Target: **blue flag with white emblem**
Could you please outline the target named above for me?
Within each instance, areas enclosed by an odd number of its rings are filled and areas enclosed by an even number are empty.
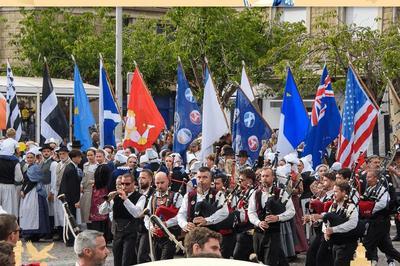
[[[280,158],[296,150],[299,145],[305,140],[308,130],[310,121],[306,110],[290,69],[288,67],[286,83],[281,110],[280,122],[279,127],[279,132],[276,149],[279,153]]]
[[[120,115],[109,85],[105,68],[104,68],[102,60],[100,60],[100,73],[99,84],[100,90],[99,105],[99,116],[100,138],[100,146],[104,148],[104,145],[111,145],[115,147],[116,143],[114,131],[116,126],[121,122],[121,117]]]
[[[184,155],[184,153],[190,144],[198,135],[201,131],[202,125],[202,119],[196,99],[192,93],[188,82],[185,75],[181,62],[179,61],[177,71],[177,86],[175,108],[174,140],[173,147],[173,151],[182,155]]]
[[[321,164],[326,148],[338,135],[340,130],[341,118],[335,99],[333,90],[331,84],[331,79],[328,73],[327,67],[325,65],[321,78],[319,87],[318,87],[312,109],[311,118],[311,122],[306,140],[305,141],[305,146],[303,156],[310,154],[312,155],[313,168]]]
[[[237,154],[241,150],[245,150],[249,156],[252,164],[258,158],[260,149],[262,145],[262,140],[268,140],[272,133],[271,128],[241,89],[238,89],[236,93],[236,101],[233,122],[233,146]]]
[[[82,143],[82,150],[85,151],[92,146],[92,141],[90,133],[88,128],[95,124],[95,120],[90,106],[88,98],[86,94],[77,64],[75,64],[74,69],[74,117],[73,115],[74,123],[74,138]]]

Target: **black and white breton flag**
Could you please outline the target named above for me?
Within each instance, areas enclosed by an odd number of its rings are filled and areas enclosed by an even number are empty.
[[[48,139],[52,138],[57,139],[61,143],[67,137],[68,133],[68,124],[64,113],[58,104],[58,102],[49,73],[47,63],[44,64],[43,75],[42,102],[41,109],[41,138],[40,142],[43,143]]]
[[[390,137],[391,129],[389,112],[388,91],[388,87],[384,93],[381,103],[376,125],[375,125],[372,136],[372,139],[367,150],[367,156],[376,155],[382,156],[386,156],[387,152],[391,150],[390,143]]]
[[[21,137],[22,133],[22,128],[21,117],[17,99],[16,90],[14,84],[14,80],[12,70],[8,60],[7,61],[7,95],[6,93],[7,106],[6,111],[7,109],[7,128],[14,128],[16,131],[16,140],[19,141]]]

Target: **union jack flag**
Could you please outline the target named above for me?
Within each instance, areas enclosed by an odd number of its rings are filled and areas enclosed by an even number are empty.
[[[326,97],[333,97],[334,99],[334,93],[332,89],[327,90],[328,88],[331,84],[331,79],[328,73],[326,76],[322,84],[319,85],[315,98],[312,109],[311,118],[311,125],[313,126],[317,126],[319,121],[324,117],[327,106],[327,104],[322,102],[323,98]],[[326,69],[325,67],[324,70]]]
[[[364,90],[353,69],[349,67],[347,75],[344,110],[343,108],[342,119],[341,132],[339,136],[339,144],[337,156],[337,160],[342,163],[342,167],[351,167],[353,163],[357,161],[360,155],[364,153],[367,149],[372,136],[373,129],[377,120],[377,116],[379,111],[377,106],[372,102]]]
[[[317,167],[321,163],[326,152],[326,148],[332,141],[338,137],[341,123],[341,117],[334,96],[334,92],[331,84],[331,80],[326,66],[324,66],[321,77],[319,86],[317,90],[311,113],[311,124],[305,142],[303,156],[310,154],[312,154],[312,159],[313,167]]]

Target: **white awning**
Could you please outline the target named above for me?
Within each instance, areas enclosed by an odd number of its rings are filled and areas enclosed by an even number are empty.
[[[17,95],[25,95],[23,96],[31,95],[35,95],[42,92],[43,78],[41,77],[22,77],[14,76],[14,85],[16,89]],[[69,97],[73,97],[74,93],[74,81],[72,80],[61,79],[51,78],[57,96]],[[85,83],[84,82],[84,87],[88,96],[96,98],[99,96],[99,87]],[[7,76],[0,76],[0,90],[5,96],[7,85]]]

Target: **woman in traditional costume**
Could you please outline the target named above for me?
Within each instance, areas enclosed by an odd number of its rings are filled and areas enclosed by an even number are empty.
[[[27,161],[28,167],[24,175],[24,180],[21,192],[20,214],[19,216],[20,226],[22,231],[22,235],[26,240],[37,241],[43,236],[50,233],[50,228],[49,213],[47,201],[47,193],[42,183],[43,175],[40,165],[36,161],[36,156],[40,156],[40,152],[33,150],[27,152]]]

